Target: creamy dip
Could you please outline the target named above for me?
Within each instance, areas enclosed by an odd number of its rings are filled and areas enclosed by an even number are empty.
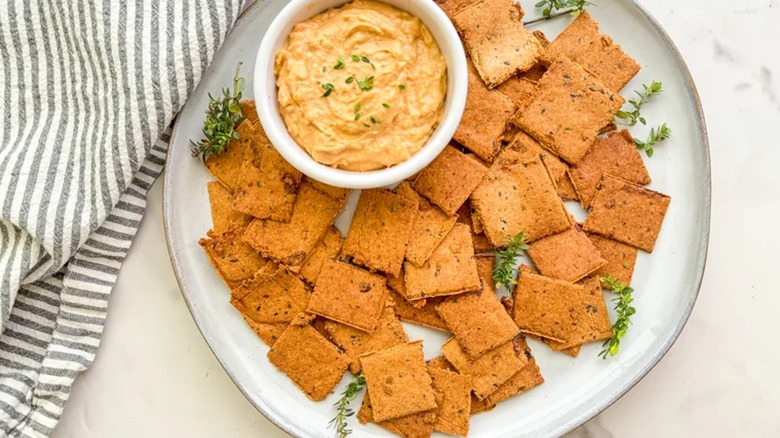
[[[275,67],[279,109],[290,135],[318,162],[347,170],[364,171],[385,168],[405,161],[422,147],[440,122],[447,86],[446,64],[440,49],[428,28],[417,18],[392,6],[373,1],[356,0],[341,7],[329,10],[295,26],[276,56]]]

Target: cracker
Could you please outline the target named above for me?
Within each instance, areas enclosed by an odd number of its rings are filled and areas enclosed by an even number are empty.
[[[379,271],[394,275],[399,276],[417,211],[417,203],[400,195],[384,189],[376,189],[362,191],[351,225],[342,248],[342,257],[352,257],[354,263],[364,266],[374,271]]]
[[[523,15],[521,6],[512,0],[484,0],[469,5],[453,16],[453,22],[463,38],[464,44],[481,78],[490,88],[494,88],[516,73],[525,71],[534,66],[542,55],[543,50],[538,40],[524,28],[521,19]]]
[[[254,220],[245,231],[244,240],[265,256],[276,260],[289,266],[300,266],[311,252],[334,219],[340,212],[344,204],[344,200],[336,200],[314,188],[306,182],[300,185],[293,209],[292,215],[289,223],[266,220]]]
[[[335,260],[342,249],[343,239],[340,233],[335,227],[331,226],[327,230],[323,236],[301,266],[299,273],[304,280],[311,284],[315,284],[323,265],[326,260]]]
[[[240,102],[242,113],[248,122],[249,121],[252,125],[259,125],[259,117],[257,112],[256,105],[254,100],[247,99]]]
[[[599,277],[603,277],[608,275],[627,285],[630,285],[632,278],[637,257],[638,250],[632,246],[621,243],[611,239],[594,234],[589,234],[588,237],[593,244],[603,257],[607,260],[606,264],[594,272],[594,276]]]
[[[413,184],[413,189],[441,208],[448,215],[455,214],[473,191],[480,183],[487,172],[487,168],[474,159],[460,152],[452,146],[447,146],[438,157],[421,172]]]
[[[464,224],[456,224],[436,249],[429,259],[420,267],[415,266],[407,261],[404,266],[405,276],[406,298],[412,300],[440,296],[452,295],[480,289],[480,281],[474,256],[470,230]]]
[[[572,357],[576,357],[578,356],[581,349],[581,346],[578,345],[567,349],[559,350],[562,352]]]
[[[452,435],[467,436],[469,429],[469,422],[471,406],[471,378],[451,371],[429,367],[428,372],[431,377],[433,388],[436,394],[436,400],[438,405],[437,414],[434,430]]]
[[[288,326],[288,323],[259,323],[245,315],[242,315],[245,321],[248,325],[269,347],[272,346]]]
[[[350,189],[342,188],[328,185],[312,179],[304,175],[303,180],[316,189],[326,194],[332,198],[341,201],[345,201],[348,196],[350,192]]]
[[[512,76],[495,89],[508,97],[521,112],[532,102],[537,90],[537,83],[524,76]]]
[[[383,421],[437,408],[430,377],[427,373],[423,356],[422,341],[416,341],[360,356],[360,360],[368,391],[372,396],[373,417],[377,421]]]
[[[489,411],[493,409],[496,405],[490,403],[487,399],[479,400],[472,392],[471,399],[472,397],[470,415],[474,415],[480,413]]]
[[[285,160],[270,143],[259,145],[259,156],[244,161],[240,168],[238,181],[234,190],[233,209],[260,219],[267,219],[285,222],[290,220],[297,190],[303,175]]]
[[[475,208],[486,234],[492,245],[499,247],[505,246],[508,240],[522,230],[528,240],[533,241],[572,227],[569,218],[562,201],[557,195],[554,185],[542,161],[535,157],[525,157],[524,154],[513,149],[505,149],[493,164],[488,175],[472,195],[471,201]]]
[[[532,102],[517,118],[516,123],[525,131],[568,163],[575,164],[587,153],[600,130],[613,118],[615,113],[624,104],[624,99],[618,94],[574,62],[567,58],[558,58],[550,67],[538,84],[538,91]]]
[[[583,207],[588,208],[596,191],[596,187],[604,173],[641,185],[648,185],[651,181],[650,176],[628,129],[611,133],[607,136],[597,138],[590,150],[570,172],[574,186],[578,193]]]
[[[417,307],[400,295],[394,290],[390,289],[390,296],[394,302],[394,309],[398,318],[404,321],[443,331],[448,331],[447,327],[434,308],[440,300],[435,298],[429,299],[427,303],[420,307]]]
[[[564,199],[569,199],[572,195],[564,196],[561,195],[561,189],[562,185],[567,185],[567,188],[573,191],[568,176],[569,167],[554,154],[545,148],[534,139],[524,132],[520,131],[514,138],[509,147],[525,154],[539,156],[547,169],[550,176],[554,183],[556,189],[556,193]]]
[[[495,283],[493,277],[493,273],[495,265],[495,255],[491,254],[482,254],[476,256],[477,270],[483,286],[483,290],[495,291]]]
[[[467,6],[476,2],[478,0],[434,0],[437,5],[451,18],[461,10]]]
[[[389,431],[405,438],[429,438],[433,432],[437,411],[435,409],[375,423]],[[375,422],[369,393],[367,391],[357,415],[357,417],[361,424],[365,424],[369,422]]]
[[[223,234],[207,233],[207,238],[201,238],[198,243],[203,248],[217,272],[230,289],[237,286],[244,280],[249,278],[269,262],[249,245],[242,240],[244,228],[234,228]]]
[[[361,370],[359,356],[366,353],[380,350],[408,342],[407,337],[400,322],[396,316],[392,307],[386,306],[380,316],[378,325],[375,331],[368,333],[349,326],[331,321],[325,321],[325,329],[334,343],[342,349],[350,358],[350,371],[357,375]]]
[[[584,293],[577,302],[571,303],[577,322],[577,326],[566,342],[557,342],[550,340],[544,340],[553,350],[558,351],[567,349],[591,342],[610,338],[612,334],[612,328],[605,301],[599,277],[591,277],[579,283],[584,287]]]
[[[274,271],[265,268],[258,271],[252,278],[245,281],[231,292],[231,304],[244,315],[259,323],[280,323],[292,321],[295,316],[305,310],[309,301],[310,293],[308,289],[300,278],[290,272],[282,266]]]
[[[479,77],[472,63],[468,60],[468,91],[465,109],[460,122],[453,136],[454,140],[466,147],[482,159],[488,162],[492,161],[500,147],[500,140],[509,121],[517,110],[517,105],[510,96],[496,90],[490,90]]]
[[[384,278],[357,267],[337,261],[329,260],[324,263],[313,293],[309,301],[307,311],[367,332],[373,332],[377,327],[388,294]]]
[[[415,192],[407,181],[396,187],[396,193],[418,203],[418,210],[411,233],[405,256],[408,261],[420,267],[430,256],[434,250],[454,226],[457,219],[457,215],[448,215]]]
[[[434,358],[427,361],[426,364],[429,370],[432,369],[445,370],[449,371],[456,372],[455,368],[450,364],[444,356],[438,356]]]
[[[494,405],[513,396],[521,394],[543,383],[544,379],[538,366],[535,360],[531,354],[530,349],[521,335],[516,340],[513,345],[517,355],[524,355],[528,362],[523,368],[511,377],[491,394],[487,398],[488,403]]]
[[[483,283],[483,287],[481,291],[463,294],[447,298],[435,308],[454,336],[463,351],[472,359],[478,358],[489,351],[508,342],[518,335],[519,331],[513,320],[504,308],[492,289]]]
[[[288,376],[311,400],[318,401],[325,399],[328,395],[340,381],[349,364],[349,359],[310,325],[299,325],[291,324],[280,336],[267,354],[269,361]]]
[[[572,182],[569,171],[561,180],[556,183],[556,187],[558,195],[564,200],[575,201],[580,201],[579,196]]]
[[[592,233],[596,233],[647,251],[652,252],[670,202],[670,197],[609,175],[605,174],[596,189],[597,192],[590,206],[590,213],[583,226],[584,230]]]
[[[619,91],[640,71],[640,66],[629,56],[610,37],[600,33],[598,24],[587,11],[583,12],[561,32],[546,50],[543,58],[553,60],[565,56],[578,63],[603,81],[606,85],[615,90]]]
[[[471,202],[463,204],[457,213],[458,217],[457,223],[461,223],[469,226],[472,234],[472,240],[475,253],[482,254],[486,252],[492,252],[495,248],[484,234],[476,232],[474,224],[475,213],[472,213]]]
[[[527,253],[542,275],[571,282],[575,282],[585,277],[606,264],[606,261],[584,233],[575,226],[565,231],[539,240],[529,245]]]
[[[235,227],[240,228],[246,227],[253,218],[237,211],[232,208],[232,202],[233,194],[223,184],[217,181],[210,181],[207,184],[213,226],[212,227],[213,232],[217,234],[222,234]]]
[[[246,161],[255,158],[259,152],[254,140],[255,130],[251,123],[242,123],[235,129],[239,135],[239,139],[230,140],[225,151],[218,155],[212,154],[205,161],[205,165],[211,174],[227,187],[232,192],[237,187],[241,166]]]
[[[515,354],[512,341],[492,350],[477,359],[470,359],[461,348],[455,338],[450,338],[441,348],[442,353],[451,364],[457,369],[460,374],[467,375],[472,378],[472,389],[479,400],[483,400],[527,364],[527,360]]]

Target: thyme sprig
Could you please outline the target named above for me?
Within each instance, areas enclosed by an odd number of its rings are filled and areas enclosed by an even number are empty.
[[[354,410],[348,406],[366,386],[366,381],[364,376],[361,372],[355,380],[348,385],[345,391],[341,393],[342,397],[333,405],[337,408],[337,413],[329,423],[335,427],[338,438],[345,438],[353,432],[348,427],[347,419],[354,415]]]
[[[528,250],[527,240],[522,231],[508,240],[507,248],[497,251],[497,258],[493,273],[493,279],[495,283],[495,287],[499,288],[503,286],[508,286],[516,283],[514,276],[517,259],[521,256],[521,251]]]
[[[617,311],[617,318],[612,327],[612,336],[603,343],[603,348],[598,356],[606,359],[611,356],[615,356],[619,351],[621,339],[625,336],[631,323],[631,318],[636,312],[635,308],[632,306],[634,289],[609,275],[600,279],[601,283],[617,295],[612,300],[615,305],[614,309]]]
[[[629,126],[634,126],[638,122],[639,122],[646,126],[646,121],[644,117],[641,116],[640,111],[643,105],[652,97],[662,93],[663,92],[662,83],[654,80],[649,84],[642,84],[643,91],[634,90],[634,93],[638,96],[638,100],[629,100],[628,102],[634,109],[631,111],[624,111],[620,110],[616,113],[616,117],[624,121]]]
[[[535,8],[542,8],[542,17],[537,18],[523,23],[525,26],[544,21],[561,16],[570,14],[573,15],[578,15],[586,8],[584,7],[595,5],[587,0],[542,0],[535,4]]]
[[[219,155],[226,150],[230,141],[240,139],[236,127],[247,118],[242,113],[240,102],[245,86],[245,80],[239,74],[242,63],[240,61],[236,67],[232,90],[224,87],[221,98],[216,98],[209,94],[209,102],[202,132],[205,137],[198,142],[191,141],[193,158],[200,156],[204,161],[211,155]]]
[[[671,137],[671,130],[665,122],[657,128],[651,128],[648,138],[644,141],[634,138],[634,142],[637,148],[644,151],[648,157],[652,157],[654,153],[654,146],[659,143]]]

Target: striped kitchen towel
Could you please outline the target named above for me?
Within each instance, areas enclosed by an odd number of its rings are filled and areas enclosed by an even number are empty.
[[[144,212],[146,194],[165,164],[169,133],[167,129],[199,79],[242,9],[242,0],[103,0],[0,0],[0,333],[0,436],[45,436],[57,425],[76,375],[91,365],[100,342],[110,292]]]

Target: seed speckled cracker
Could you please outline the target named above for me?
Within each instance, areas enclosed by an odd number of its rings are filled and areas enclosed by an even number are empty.
[[[429,438],[432,434],[434,430],[434,425],[437,415],[437,410],[434,409],[380,422],[375,422],[369,393],[366,391],[362,404],[357,414],[358,421],[362,424],[373,422],[393,433],[405,438]]]
[[[301,277],[310,284],[315,284],[323,265],[326,260],[333,260],[337,258],[342,248],[343,240],[340,233],[335,227],[331,226],[327,230],[321,239],[306,259],[301,267],[300,272]]]
[[[555,155],[543,147],[534,139],[524,132],[520,131],[514,138],[509,147],[515,149],[524,154],[540,156],[555,186],[557,194],[564,200],[574,200],[578,199],[568,174],[570,168]]]
[[[215,234],[222,234],[228,231],[232,228],[242,228],[247,226],[252,218],[232,208],[232,202],[233,194],[223,184],[217,181],[212,181],[207,184],[213,226],[212,229]]]
[[[460,224],[456,224],[427,261],[420,267],[415,266],[407,261],[404,266],[405,276],[406,298],[410,300],[441,296],[452,295],[480,289],[480,283],[471,238],[471,233],[467,226]]]
[[[210,173],[226,186],[232,192],[237,186],[241,167],[244,162],[252,159],[259,155],[259,151],[253,139],[255,134],[255,129],[251,123],[242,123],[235,129],[239,135],[239,139],[235,139],[230,141],[225,151],[219,155],[213,154],[206,159],[205,164]]]
[[[509,98],[516,106],[521,112],[532,102],[537,90],[537,83],[525,77],[513,76],[498,86],[495,90],[500,92]]]
[[[556,183],[556,187],[558,195],[564,200],[575,201],[580,201],[579,195],[576,190],[573,184],[570,176],[570,172],[567,171],[567,174],[560,180]]]
[[[594,276],[599,278],[609,275],[621,282],[630,286],[637,257],[638,250],[630,245],[624,244],[611,239],[594,234],[590,234],[587,236],[603,257],[607,260],[607,264],[603,266],[594,272]]]
[[[414,191],[408,182],[404,182],[396,188],[396,193],[416,202],[418,206],[418,212],[412,230],[406,252],[406,260],[418,266],[422,265],[431,255],[435,249],[453,227],[457,219],[457,215],[448,215]]]
[[[439,303],[440,299],[434,298],[420,301],[428,301],[422,306],[418,307],[404,298],[396,290],[389,289],[390,296],[394,302],[394,310],[399,319],[408,322],[443,331],[448,330],[446,325],[435,310],[435,306]]]
[[[493,273],[495,265],[495,254],[481,254],[476,256],[477,268],[478,274],[482,282],[483,290],[495,291],[495,283],[493,277]]]
[[[482,291],[466,293],[447,298],[435,308],[454,336],[461,348],[470,358],[475,359],[489,351],[512,340],[519,332],[512,318],[506,311],[492,289],[483,284]]]
[[[670,197],[609,175],[605,174],[596,189],[596,194],[590,206],[590,213],[583,226],[585,231],[602,235],[644,250],[648,252],[652,252],[670,202]]]
[[[650,183],[651,179],[637,148],[634,143],[632,136],[628,130],[623,130],[610,133],[607,137],[600,137],[596,139],[591,149],[570,172],[574,186],[578,193],[583,207],[588,208],[596,191],[596,187],[601,179],[602,175],[606,173],[639,185],[646,185]]]
[[[524,154],[513,149],[505,149],[492,165],[489,174],[471,196],[471,201],[475,208],[490,243],[497,247],[504,247],[508,240],[522,230],[530,242],[567,229],[571,227],[570,220],[562,201],[557,195],[553,182],[540,158],[528,158]]]
[[[300,266],[311,252],[334,219],[340,212],[344,204],[344,200],[336,200],[309,185],[304,183],[300,185],[295,202],[292,215],[289,223],[266,220],[254,220],[245,231],[244,240],[262,254],[290,266]]]
[[[584,233],[576,226],[563,232],[541,239],[530,244],[527,252],[534,264],[543,275],[571,282],[575,282],[587,276],[606,264],[607,262]]]
[[[363,373],[366,379],[367,389],[370,394],[374,417],[375,421],[383,421],[437,408],[430,377],[427,372],[423,356],[422,341],[417,341],[366,354],[360,357]]]
[[[245,321],[248,325],[268,346],[272,346],[288,326],[288,323],[259,323],[245,315],[242,315]]]
[[[471,4],[476,2],[478,0],[434,0],[437,5],[451,18],[461,10],[467,6]]]
[[[227,232],[219,235],[209,231],[206,238],[200,238],[199,243],[206,253],[217,272],[230,289],[239,285],[242,281],[251,277],[269,262],[249,245],[242,240],[244,228],[234,228]]]
[[[438,157],[421,172],[413,184],[413,189],[441,208],[448,215],[455,214],[468,198],[473,191],[480,183],[488,169],[476,160],[462,153],[452,146],[447,146]]]
[[[331,321],[325,321],[325,328],[333,342],[343,350],[351,358],[350,371],[357,375],[361,371],[359,356],[363,354],[384,349],[408,342],[407,336],[404,331],[401,323],[396,316],[392,307],[386,305],[379,319],[379,323],[375,331],[368,333],[349,326]]]
[[[480,254],[484,254],[489,251],[492,256],[492,252],[495,248],[490,242],[488,238],[482,233],[477,233],[474,221],[477,213],[472,213],[472,209],[471,202],[467,202],[460,207],[457,213],[458,217],[457,223],[461,223],[467,225],[471,231],[473,244],[475,253]]]
[[[451,364],[457,369],[460,374],[467,375],[472,378],[472,389],[479,400],[483,400],[511,377],[525,366],[527,362],[524,358],[516,355],[512,341],[492,350],[477,359],[470,359],[458,344],[454,337],[441,346],[442,353]]]
[[[509,121],[517,110],[517,106],[510,97],[497,90],[490,90],[479,77],[472,63],[468,60],[468,92],[466,106],[461,120],[453,136],[454,140],[461,144],[473,152],[479,157],[487,162],[492,162],[500,146],[499,142]]]
[[[555,60],[538,84],[538,91],[532,103],[521,114],[515,121],[521,128],[568,163],[575,164],[588,152],[600,130],[611,121],[624,102],[622,97],[570,59],[564,57]]]
[[[352,265],[332,260],[328,260],[324,263],[308,305],[307,311],[367,332],[373,332],[377,327],[388,293],[384,278]]]
[[[495,404],[491,404],[487,398],[482,400],[478,399],[472,392],[471,399],[472,397],[470,415],[474,415],[492,410],[495,406]]]
[[[520,336],[515,340],[513,345],[515,349],[516,354],[525,356],[528,362],[523,368],[511,377],[491,394],[485,399],[489,404],[494,405],[511,397],[525,392],[543,383],[544,379],[538,366],[524,338]]]
[[[514,292],[514,313],[513,318],[521,332],[546,338],[560,342],[567,342],[575,336],[579,322],[578,314],[575,310],[575,306],[581,305],[587,292],[584,286],[524,271],[520,276]]]
[[[417,203],[400,195],[384,189],[371,189],[362,192],[351,224],[343,246],[342,257],[352,257],[354,263],[364,266],[373,271],[379,271],[393,275],[399,276],[411,233],[417,213]]]
[[[332,198],[341,201],[345,201],[351,190],[348,189],[331,186],[312,179],[304,175],[302,179],[316,189],[328,195]]]
[[[428,372],[432,380],[433,388],[436,394],[436,400],[438,405],[437,414],[434,430],[453,435],[464,436],[468,435],[471,406],[471,378],[451,371],[429,367]]]
[[[427,361],[426,364],[429,370],[432,369],[446,370],[448,371],[457,372],[453,366],[448,362],[444,356],[438,356],[434,358]]]
[[[591,277],[579,283],[585,288],[578,302],[569,303],[574,309],[577,325],[567,342],[558,342],[545,339],[545,341],[553,350],[558,351],[567,349],[591,342],[610,338],[612,334],[612,329],[599,277]]]
[[[553,60],[565,56],[570,58],[602,80],[606,85],[615,90],[620,91],[640,70],[639,64],[626,54],[619,45],[614,43],[611,37],[601,34],[598,23],[594,20],[587,11],[583,12],[559,34],[546,50],[543,58]]]
[[[267,355],[270,362],[283,372],[311,399],[315,401],[324,400],[339,382],[347,369],[349,362],[348,356],[342,353],[316,330],[308,324],[290,324],[273,345]]]
[[[543,49],[537,38],[524,28],[521,20],[523,15],[522,7],[511,0],[482,0],[466,7],[452,17],[454,24],[462,36],[464,44],[482,79],[490,88],[494,88],[516,73],[526,71],[535,65],[542,55]]]
[[[244,315],[259,323],[279,323],[292,321],[294,317],[305,310],[309,300],[310,292],[301,279],[282,266],[274,272],[264,268],[258,271],[252,278],[245,281],[231,292],[231,303]]]

